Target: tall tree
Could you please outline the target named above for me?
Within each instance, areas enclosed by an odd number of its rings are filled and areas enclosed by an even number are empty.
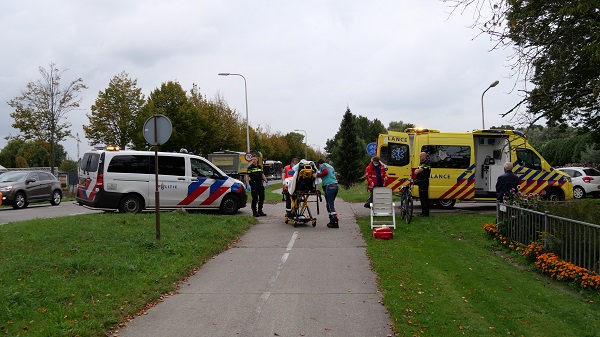
[[[525,104],[533,116],[531,124],[541,119],[546,119],[550,125],[565,124],[582,127],[596,132],[600,131],[600,3],[596,0],[555,0],[535,1],[525,0],[503,1],[442,0],[451,3],[460,13],[471,5],[476,18],[475,26],[498,42],[497,47],[509,45],[513,47],[514,51],[512,67],[524,82],[524,99],[515,107],[503,115],[512,114],[520,105]],[[525,87],[526,83],[533,83],[534,87],[530,90]]]
[[[183,148],[194,153],[199,153],[201,148],[201,135],[199,132],[199,125],[201,125],[201,119],[199,113],[193,106],[187,97],[186,93],[178,82],[169,81],[161,84],[161,87],[156,89],[151,93],[145,106],[144,106],[136,124],[137,129],[133,136],[133,140],[135,148],[146,148],[146,143],[143,137],[142,128],[144,123],[147,118],[151,117],[154,113],[166,116],[172,122],[172,134],[169,140],[164,144],[159,147],[161,151],[178,151]]]
[[[132,143],[132,134],[136,129],[136,122],[143,106],[145,102],[144,96],[141,92],[141,89],[137,87],[137,79],[131,79],[129,75],[123,71],[111,79],[108,86],[104,91],[100,91],[94,105],[91,106],[91,114],[86,114],[90,121],[89,125],[83,125],[83,129],[85,133],[90,145],[100,144],[111,145],[117,145],[124,149]]]
[[[359,182],[364,173],[364,169],[365,165],[361,162],[361,158],[360,153],[365,152],[360,147],[359,139],[357,136],[357,129],[355,125],[355,120],[354,116],[351,112],[348,106],[340,125],[339,134],[341,135],[339,143],[339,147],[336,147],[336,154],[334,155],[336,172],[339,172],[339,181],[341,185],[347,188]]]
[[[78,96],[80,91],[87,88],[81,78],[77,78],[64,87],[61,86],[61,77],[65,70],[59,72],[54,63],[49,64],[49,71],[42,67],[38,68],[42,77],[35,82],[29,82],[25,91],[21,91],[21,95],[14,98],[7,103],[16,110],[9,115],[16,121],[11,126],[20,130],[22,134],[16,137],[25,140],[40,140],[50,144],[50,162],[51,170],[54,174],[55,158],[54,152],[56,144],[71,135],[70,129],[71,125],[66,119],[66,115],[71,111],[79,108],[81,100]]]

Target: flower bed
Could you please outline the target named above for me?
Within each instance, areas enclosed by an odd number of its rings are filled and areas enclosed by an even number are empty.
[[[496,224],[485,224],[484,229],[490,238],[497,241],[506,247],[512,250],[518,251],[537,266],[541,272],[557,280],[575,284],[585,289],[589,289],[600,290],[600,276],[583,268],[562,260],[555,254],[551,252],[547,252],[542,244],[538,242],[533,242],[526,246],[520,243],[514,242],[500,233]]]

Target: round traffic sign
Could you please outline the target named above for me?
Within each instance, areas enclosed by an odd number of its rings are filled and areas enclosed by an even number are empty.
[[[162,115],[154,115],[146,120],[144,124],[143,133],[145,139],[149,144],[154,145],[162,145],[168,141],[172,133],[172,123],[166,116]],[[155,128],[155,123],[156,125],[156,131]]]
[[[245,157],[246,161],[250,162],[252,160],[253,154],[249,152],[245,154]]]

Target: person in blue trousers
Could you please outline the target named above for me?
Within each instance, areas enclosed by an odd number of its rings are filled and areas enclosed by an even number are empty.
[[[338,193],[338,181],[336,175],[335,170],[332,166],[328,164],[322,158],[318,160],[319,171],[316,176],[322,179],[322,184],[325,197],[326,204],[326,208],[329,214],[329,222],[326,227],[333,228],[339,228],[339,222],[334,203]]]

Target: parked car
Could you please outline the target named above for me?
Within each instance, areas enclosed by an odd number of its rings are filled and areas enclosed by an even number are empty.
[[[592,195],[595,197],[600,197],[600,171],[594,168],[590,167],[566,167],[564,168],[557,169],[571,176],[573,187],[573,192],[574,198],[584,198],[588,194]]]
[[[62,198],[62,192],[60,183],[55,176],[48,172],[42,171],[10,171],[0,175],[0,191],[2,195],[2,204],[11,204],[14,209],[21,209],[27,207],[30,202],[48,201],[53,205],[59,205]]]

